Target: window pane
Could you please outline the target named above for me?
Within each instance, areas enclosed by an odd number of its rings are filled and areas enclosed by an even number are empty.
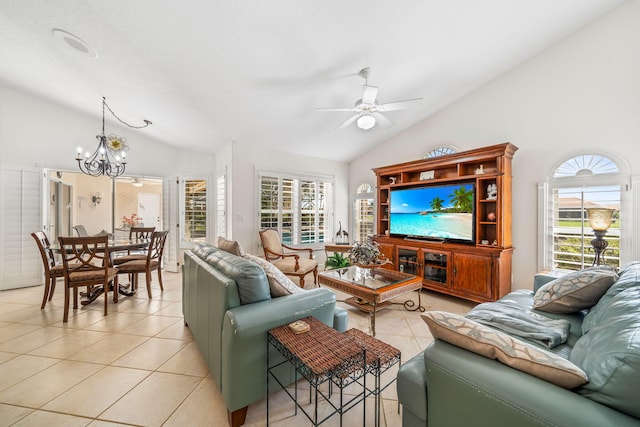
[[[185,180],[184,185],[184,211],[183,238],[185,242],[206,242],[207,205],[206,207],[207,193],[207,184],[206,180]]]
[[[355,219],[356,223],[355,236],[355,241],[363,242],[367,240],[367,236],[374,233],[374,198],[368,198],[366,199],[355,199]]]
[[[326,230],[327,204],[331,183],[309,179],[300,179],[293,177],[286,177],[260,176],[261,199],[260,228],[275,227],[280,233],[283,244],[311,244],[325,241]]]
[[[604,174],[616,173],[620,171],[615,163],[608,158],[597,155],[585,154],[569,159],[557,168],[553,178],[569,177],[585,175]]]
[[[591,187],[567,188],[556,188],[553,192],[553,267],[576,270],[593,265],[595,254],[591,241],[595,236],[589,225],[587,209],[597,207],[611,208],[616,209],[611,227],[607,231],[605,238],[609,245],[604,253],[605,264],[619,267],[620,263],[620,208],[621,186],[593,186]]]
[[[218,236],[225,238],[227,237],[226,226],[226,175],[220,175],[217,180],[217,228]]]

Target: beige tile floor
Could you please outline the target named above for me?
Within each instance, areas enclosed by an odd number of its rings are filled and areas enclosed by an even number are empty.
[[[124,425],[147,426],[226,426],[227,421],[224,403],[190,332],[183,324],[181,302],[181,274],[164,273],[164,292],[153,282],[153,299],[149,300],[144,291],[133,297],[121,297],[118,304],[108,303],[109,316],[102,316],[102,299],[71,312],[69,322],[62,324],[63,290],[59,289],[44,310],[40,310],[43,286],[0,291],[0,426],[107,426]],[[377,337],[401,350],[403,361],[413,357],[433,339],[418,313],[406,311],[401,304],[407,298],[418,300],[415,292],[397,300],[393,307],[377,313]],[[300,412],[294,416],[293,405],[281,390],[270,397],[270,425],[287,427],[310,424]],[[423,290],[422,301],[427,310],[443,310],[465,314],[474,304]],[[395,384],[383,392],[382,426],[401,426]],[[262,426],[266,425],[266,401],[262,400],[249,406],[246,426]],[[344,304],[338,303],[349,310],[349,326],[369,332],[368,316]],[[345,415],[344,425],[363,425],[363,409],[361,404]],[[366,401],[367,426],[373,423],[373,401]],[[398,369],[394,367],[384,376],[386,381],[394,377]],[[308,389],[302,383],[298,386],[303,402]],[[323,425],[339,425],[336,416]],[[320,414],[327,411],[327,404],[320,406]],[[346,295],[338,294],[338,300],[344,299]]]

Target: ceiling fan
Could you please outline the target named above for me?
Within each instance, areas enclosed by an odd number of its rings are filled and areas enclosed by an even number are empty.
[[[376,124],[386,128],[392,127],[395,123],[380,113],[390,111],[399,110],[407,108],[407,104],[422,100],[422,98],[418,98],[382,104],[377,103],[377,99],[378,88],[367,84],[370,71],[368,67],[360,70],[357,74],[365,80],[362,97],[356,101],[354,107],[340,108],[318,108],[317,111],[347,111],[355,113],[335,129],[340,130],[350,125],[355,122],[360,129],[367,130],[373,128]]]

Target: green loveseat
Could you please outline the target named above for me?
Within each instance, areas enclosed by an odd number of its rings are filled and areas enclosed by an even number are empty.
[[[501,299],[520,308],[553,319],[567,319],[570,323],[570,329],[566,343],[544,351],[549,351],[571,362],[588,375],[588,382],[572,389],[564,388],[495,360],[438,339],[400,368],[397,379],[398,398],[403,407],[403,427],[426,426],[432,427],[445,426],[582,426],[605,427],[640,426],[640,262],[633,262],[620,269],[619,276],[591,308],[568,314],[551,313],[533,309],[534,294],[543,285],[557,278],[537,274],[533,291],[514,291]]]
[[[183,312],[186,325],[190,328],[202,354],[221,392],[229,414],[229,422],[232,426],[243,425],[248,405],[263,398],[266,392],[266,334],[269,329],[289,323],[301,318],[312,316],[342,332],[346,330],[348,320],[346,311],[336,307],[335,295],[327,289],[318,288],[276,298],[270,297],[269,286],[264,270],[253,262],[209,245],[201,244],[186,252],[183,268]],[[291,365],[285,363],[278,374],[279,379],[288,378],[293,382],[294,374]],[[270,360],[282,360],[282,356],[271,348]]]

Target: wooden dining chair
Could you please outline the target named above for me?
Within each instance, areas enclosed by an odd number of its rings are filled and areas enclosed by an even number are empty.
[[[65,298],[63,322],[67,322],[69,309],[71,288],[74,293],[74,309],[78,309],[78,287],[88,287],[93,288],[101,285],[105,295],[104,304],[104,315],[107,316],[108,294],[112,289],[114,303],[118,303],[118,269],[110,266],[108,235],[103,236],[81,237],[58,237],[62,257],[64,278],[65,282]]]
[[[154,231],[151,236],[150,242],[145,259],[137,259],[126,262],[118,266],[118,273],[123,274],[130,274],[132,279],[131,284],[132,290],[137,290],[138,286],[138,273],[145,273],[147,291],[149,299],[152,299],[151,284],[151,272],[157,270],[158,280],[161,291],[163,291],[162,275],[161,271],[162,263],[162,258],[164,247],[168,233],[168,231]]]
[[[44,309],[48,300],[50,302],[54,293],[57,279],[64,277],[63,269],[63,265],[56,262],[53,252],[50,248],[50,243],[46,234],[41,231],[31,233],[31,235],[35,240],[39,250],[43,264],[45,276],[45,286],[41,309]]]
[[[113,264],[117,266],[133,260],[142,260],[146,259],[147,255],[147,251],[145,250],[134,249],[127,251],[125,255],[117,256],[113,257]],[[129,240],[151,239],[152,234],[155,230],[155,227],[131,227],[129,233]]]
[[[313,252],[311,248],[298,248],[289,246],[282,243],[279,232],[275,229],[271,228],[267,228],[259,231],[261,241],[265,257],[265,259],[273,264],[286,275],[298,277],[300,287],[304,288],[304,278],[308,273],[313,273],[314,279],[314,284],[317,284],[318,266],[318,262],[313,259]],[[308,258],[303,258],[294,252],[308,252]]]

